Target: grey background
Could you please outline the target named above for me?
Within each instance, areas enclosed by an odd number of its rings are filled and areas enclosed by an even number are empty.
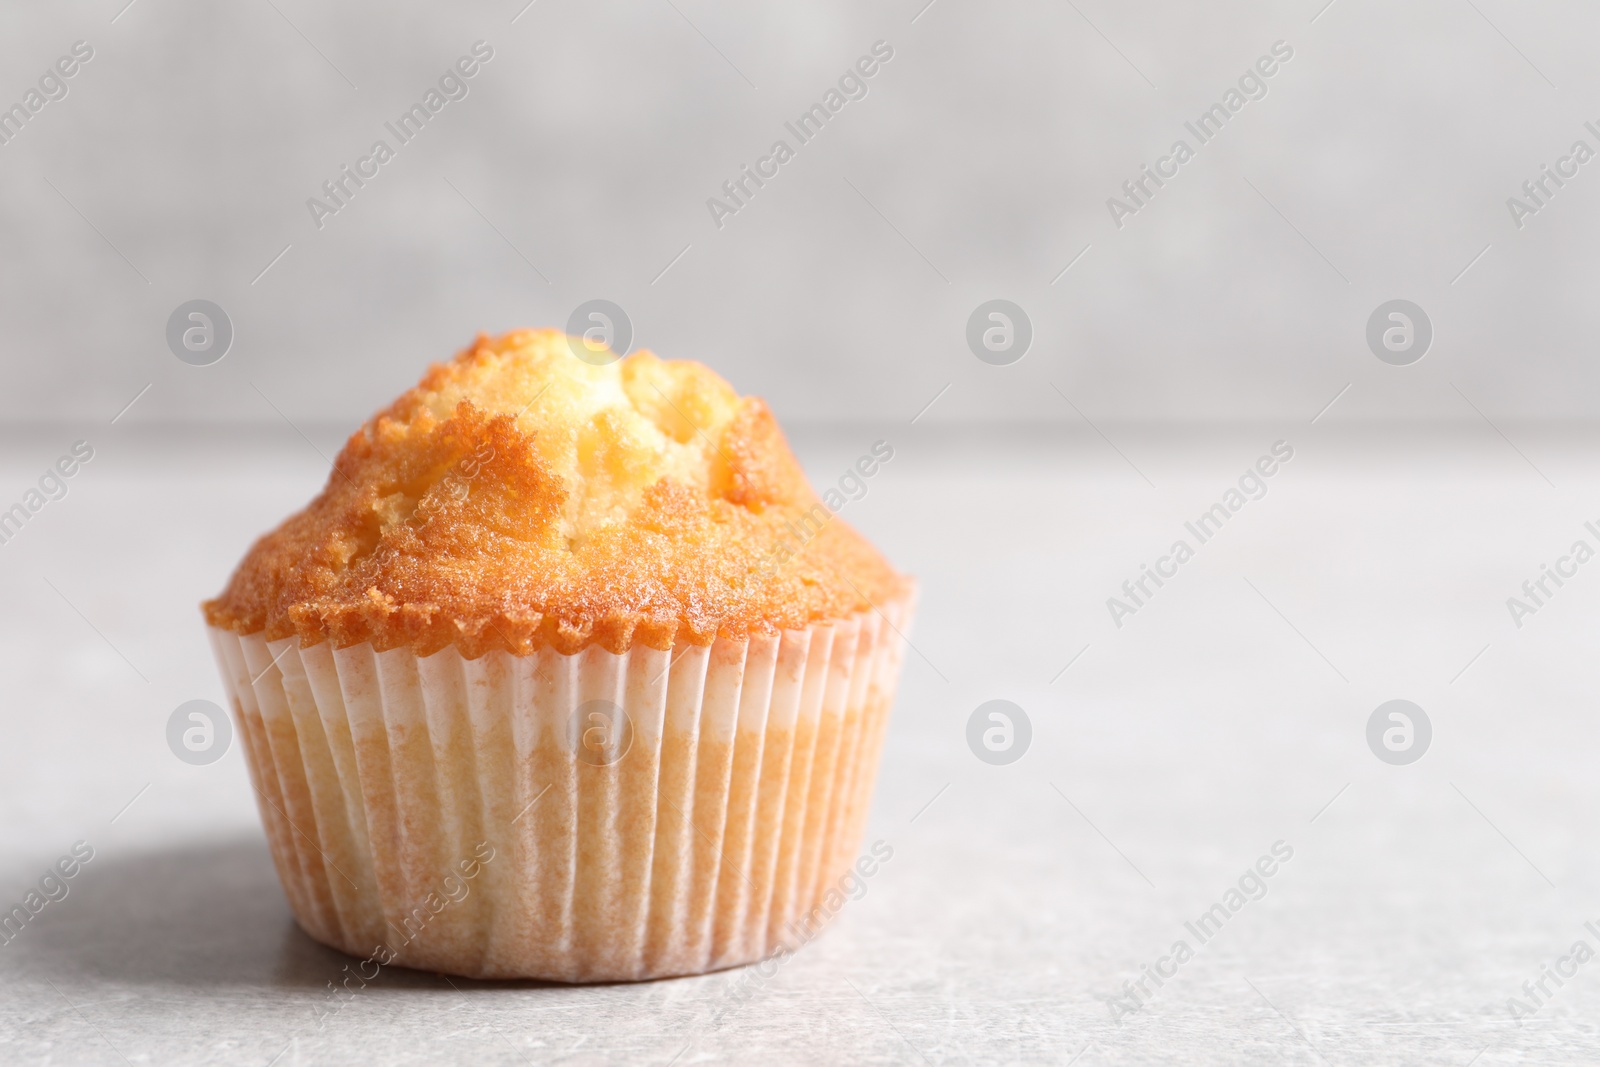
[[[1311,416],[1348,382],[1337,418],[1476,419],[1463,394],[1496,420],[1590,419],[1600,412],[1593,359],[1596,178],[1590,165],[1519,233],[1504,200],[1569,146],[1600,113],[1600,75],[1591,55],[1600,15],[1588,4],[1513,5],[1502,0],[1302,3],[818,3],[758,6],[690,0],[580,3],[514,0],[431,6],[252,0],[216,5],[164,0],[8,6],[0,16],[0,100],[10,102],[78,38],[97,56],[0,156],[0,327],[10,376],[0,407],[6,421],[102,421],[154,382],[127,418],[136,422],[275,421],[264,394],[295,421],[351,425],[483,330],[562,324],[581,301],[605,296],[630,310],[639,346],[707,362],[791,422],[909,419],[948,383],[957,385],[925,417],[936,422],[1075,420],[1046,382],[1055,382],[1097,420],[1207,422]],[[495,60],[320,233],[304,203],[480,37]],[[704,203],[881,38],[896,56],[746,210],[717,230]],[[1119,232],[1104,203],[1279,38],[1296,54],[1212,143]],[[1418,301],[1435,320],[1435,351],[1404,376],[1373,361],[1361,341],[1367,313],[1395,296]],[[170,310],[195,296],[222,303],[238,328],[234,352],[213,369],[180,366],[160,340]],[[1034,350],[1010,369],[980,365],[961,343],[967,314],[996,295],[1019,302],[1036,323]]]

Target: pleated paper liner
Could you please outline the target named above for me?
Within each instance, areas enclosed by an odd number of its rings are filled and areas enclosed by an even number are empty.
[[[699,973],[761,959],[807,938],[820,898],[850,864],[860,843],[912,609],[909,599],[841,621],[739,641],[612,653],[596,647],[570,656],[548,650],[520,657],[497,651],[469,661],[452,648],[420,658],[404,648],[380,653],[365,644],[337,650],[210,628],[211,640],[235,713],[271,849],[291,910],[311,937],[357,956],[473,977],[604,981]]]

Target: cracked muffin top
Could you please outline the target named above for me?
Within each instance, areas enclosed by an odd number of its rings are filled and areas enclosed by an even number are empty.
[[[450,362],[433,366],[421,381],[348,438],[319,497],[254,544],[219,597],[202,605],[212,626],[276,639],[297,635],[305,646],[331,639],[337,649],[369,640],[379,651],[406,646],[423,656],[453,644],[470,659],[496,648],[523,655],[547,646],[568,654],[594,644],[618,653],[638,642],[659,649],[840,619],[909,594],[910,586],[867,541],[835,516],[813,491],[765,402],[737,394],[721,377],[695,361],[663,361],[645,350],[622,359],[578,357],[565,334],[550,329],[479,338]]]

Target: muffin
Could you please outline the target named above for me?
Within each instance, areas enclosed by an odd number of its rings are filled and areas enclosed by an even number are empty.
[[[803,941],[859,846],[896,683],[915,587],[814,493],[765,402],[741,396],[705,366],[648,353],[596,359],[557,330],[481,337],[349,437],[319,497],[253,545],[220,596],[202,606],[232,705],[276,868],[295,918],[312,938],[365,959],[476,977],[595,981],[692,974],[758,960]]]

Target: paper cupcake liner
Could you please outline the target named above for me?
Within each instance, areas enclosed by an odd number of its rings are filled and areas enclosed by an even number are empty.
[[[807,939],[822,915],[818,901],[848,867],[861,840],[912,608],[909,599],[852,618],[770,636],[613,654],[597,647],[570,656],[547,650],[521,657],[498,651],[467,661],[452,647],[426,657],[362,644],[338,650],[210,628],[211,640],[234,710],[272,854],[292,912],[311,937],[357,956],[474,977],[602,981],[697,973],[758,960]]]

